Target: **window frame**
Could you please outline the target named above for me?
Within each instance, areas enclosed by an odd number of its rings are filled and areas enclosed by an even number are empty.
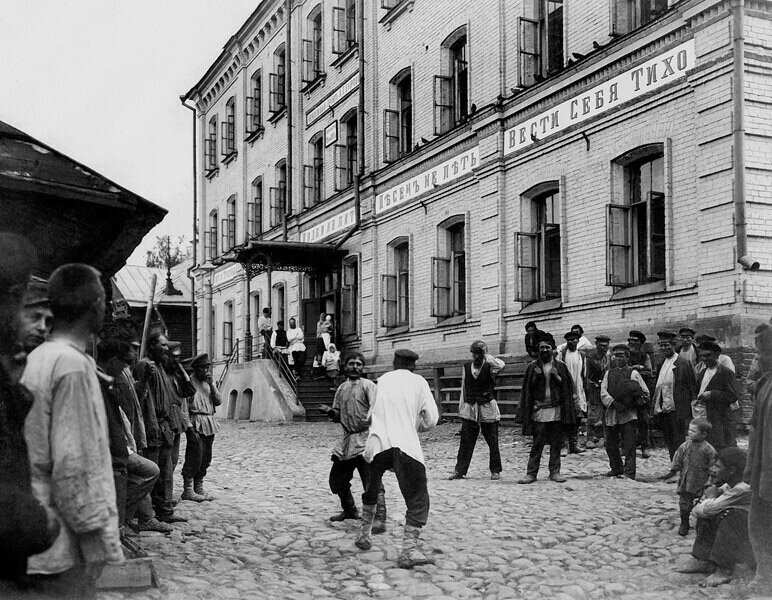
[[[345,258],[342,265],[341,292],[341,333],[344,335],[356,335],[359,331],[358,321],[359,299],[359,282],[360,270],[359,266],[360,260],[359,253]]]
[[[223,309],[222,334],[222,356],[228,356],[232,355],[234,351],[233,328],[234,321],[233,312],[233,301],[229,301],[224,302]]]
[[[218,115],[216,114],[209,118],[207,135],[205,139],[205,175],[209,176],[219,170],[219,163],[217,155],[218,135]]]
[[[286,50],[283,43],[274,51],[274,71],[269,74],[269,111],[276,117],[285,111],[287,102],[286,93]]]
[[[235,95],[227,99],[225,110],[225,121],[221,124],[222,134],[222,140],[221,149],[223,162],[227,162],[237,155],[237,151],[235,142],[236,138],[236,100]]]
[[[208,243],[208,258],[212,260],[218,257],[218,233],[219,229],[218,216],[218,211],[216,208],[211,210],[209,214]]]
[[[441,135],[451,130],[468,119],[469,113],[469,62],[467,58],[468,52],[468,38],[465,25],[451,34],[442,44],[442,73],[434,76],[434,129],[435,135]]]
[[[245,108],[245,134],[248,140],[264,131],[262,112],[262,93],[263,89],[262,80],[262,70],[258,69],[251,75],[250,82],[252,91],[252,95],[246,97]]]
[[[566,66],[566,56],[565,41],[566,37],[565,0],[530,0],[529,16],[518,17],[518,79],[519,87],[529,87],[561,71]],[[550,21],[555,18],[555,12],[560,11],[559,19],[560,29],[559,36],[555,32],[555,23]],[[551,4],[560,4],[560,9],[549,10]]]
[[[413,151],[414,124],[413,99],[413,88],[412,67],[407,67],[399,72],[390,82],[394,108],[384,109],[384,162],[392,162]]]
[[[301,78],[303,83],[306,88],[311,87],[324,74],[323,45],[324,38],[323,33],[323,26],[322,5],[318,4],[315,8],[311,10],[307,19],[307,29],[309,33],[309,38],[302,39],[302,52],[301,61],[302,65],[301,74]]]
[[[647,25],[663,15],[670,9],[670,0],[652,0],[656,6],[651,11],[648,15],[644,15],[644,4],[651,0],[610,0],[610,36],[621,36],[636,30]]]
[[[256,238],[262,234],[262,226],[263,204],[264,200],[263,195],[263,184],[261,176],[253,180],[251,185],[252,195],[252,201],[247,203],[247,239]]]
[[[445,220],[438,228],[438,234],[444,237],[441,247],[445,249],[441,255],[433,257],[431,261],[432,285],[432,299],[431,316],[441,319],[466,316],[467,309],[467,272],[466,257],[467,233],[466,218],[462,216],[456,216]]]
[[[324,178],[324,137],[322,131],[313,136],[309,142],[311,149],[312,161],[312,165],[304,165],[304,208],[310,208],[320,203],[325,199]]]

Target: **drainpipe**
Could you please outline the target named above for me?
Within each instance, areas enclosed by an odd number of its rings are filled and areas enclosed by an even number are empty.
[[[287,178],[285,196],[284,214],[282,220],[282,237],[283,241],[287,241],[288,237],[288,217],[292,212],[292,191],[293,179],[292,160],[293,139],[292,84],[292,70],[291,66],[292,62],[291,42],[292,38],[292,20],[293,0],[287,0],[286,36],[285,49],[285,105],[287,124],[287,149],[286,166]]]
[[[185,96],[180,96],[180,100],[183,106],[192,111],[193,122],[192,135],[193,142],[192,147],[193,185],[193,212],[192,235],[192,247],[193,265],[187,269],[187,276],[190,282],[191,294],[191,342],[192,356],[197,356],[197,327],[196,310],[195,287],[195,279],[191,273],[192,270],[197,263],[197,172],[196,154],[197,132],[197,117],[195,107],[189,106],[186,102]]]
[[[733,0],[732,4],[733,12],[733,170],[734,177],[733,196],[735,207],[735,226],[738,262],[745,270],[756,271],[761,267],[759,261],[748,255],[747,238],[745,187],[744,144],[745,131],[744,126],[744,0]]]
[[[335,245],[335,249],[339,249],[360,227],[361,217],[360,187],[365,168],[364,136],[365,122],[364,118],[365,106],[365,82],[364,35],[364,0],[356,0],[358,59],[358,98],[357,121],[357,169],[353,177],[355,222],[343,237]]]

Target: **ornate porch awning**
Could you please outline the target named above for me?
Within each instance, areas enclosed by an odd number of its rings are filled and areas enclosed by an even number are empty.
[[[346,250],[336,249],[333,244],[321,243],[278,241],[252,240],[235,247],[214,261],[215,264],[231,262],[240,263],[250,278],[254,277],[269,270],[278,271],[310,272],[315,271],[327,271],[337,269],[340,262],[348,253]]]

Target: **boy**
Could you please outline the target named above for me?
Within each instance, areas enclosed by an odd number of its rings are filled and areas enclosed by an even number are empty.
[[[690,528],[689,523],[689,516],[696,499],[700,497],[708,479],[710,466],[715,461],[717,453],[713,446],[705,440],[713,426],[704,418],[696,418],[690,422],[688,430],[688,438],[677,450],[673,458],[670,471],[661,478],[668,479],[680,471],[677,490],[679,497],[680,518],[679,535],[686,536]]]

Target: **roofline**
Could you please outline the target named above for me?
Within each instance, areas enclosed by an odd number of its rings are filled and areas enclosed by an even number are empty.
[[[207,87],[207,83],[214,78],[226,62],[232,58],[232,53],[234,46],[238,48],[239,41],[243,41],[244,36],[247,31],[254,27],[256,22],[263,18],[268,11],[269,6],[275,3],[277,9],[284,4],[284,0],[261,0],[255,9],[236,32],[230,36],[219,55],[209,67],[199,81],[186,93],[179,98],[183,104],[189,100],[195,100],[196,94],[199,94],[202,87]]]

